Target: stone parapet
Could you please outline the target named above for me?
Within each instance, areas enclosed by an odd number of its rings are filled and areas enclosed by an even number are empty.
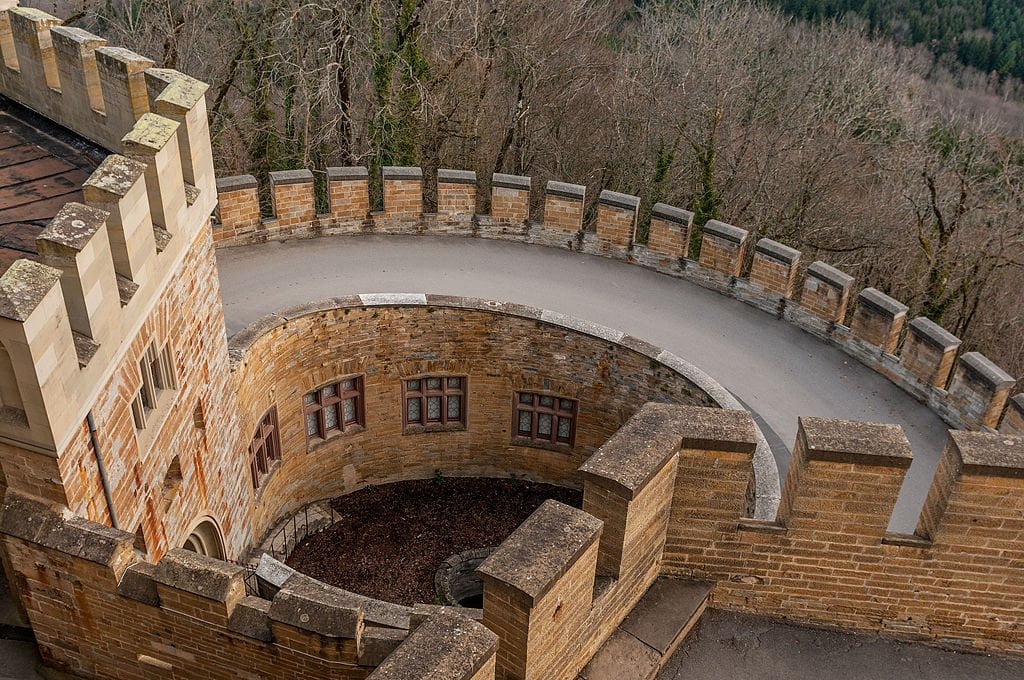
[[[312,222],[315,217],[315,190],[313,173],[308,170],[272,171],[269,176],[275,226],[285,228]]]
[[[661,203],[657,203],[651,209],[650,225],[648,233],[647,248],[652,252],[667,259],[667,264],[674,264],[687,255],[689,248],[690,231],[692,226],[694,216],[692,212]],[[638,237],[634,233],[634,241]]]
[[[777,242],[763,237],[755,246],[754,253],[749,277],[750,281],[767,291],[786,299],[791,299],[794,294],[801,252]]]
[[[413,167],[384,166],[382,170],[384,206],[382,217],[386,220],[412,220],[420,218],[423,213],[423,174],[421,168]]]
[[[490,680],[495,679],[495,661],[498,644],[498,637],[481,624],[450,611],[443,611],[435,614],[422,624],[397,647],[370,676],[368,680]]]
[[[439,215],[468,218],[472,218],[476,211],[477,190],[476,185],[476,172],[464,170],[440,169],[437,172],[437,211]]]
[[[636,229],[640,201],[639,197],[605,190],[599,194],[596,228],[597,237],[605,247],[627,249],[632,245],[632,239]]]
[[[1009,400],[998,429],[1002,433],[1020,436],[1024,436],[1024,394],[1017,394]]]
[[[817,261],[810,266],[806,275],[800,297],[800,305],[810,312],[830,322],[841,323],[845,320],[850,293],[853,283],[853,277],[821,261]]]
[[[531,177],[494,173],[491,182],[491,218],[502,222],[519,223],[525,223],[529,220]]]
[[[857,296],[857,306],[850,327],[854,336],[870,344],[877,346],[887,353],[894,353],[898,347],[909,307],[874,288],[866,288]]]
[[[900,356],[901,364],[923,384],[941,389],[946,387],[953,369],[958,351],[962,343],[960,339],[925,317],[917,317],[907,325],[908,332]]]
[[[583,228],[584,205],[586,188],[584,186],[551,180],[548,182],[545,191],[544,214],[544,226],[552,230],[574,234]]]
[[[731,277],[739,277],[743,266],[749,241],[749,232],[734,226],[716,220],[712,220],[704,224],[699,263],[701,267]]]
[[[1011,390],[1017,381],[979,352],[968,352],[959,358],[948,389],[948,400],[961,416],[966,426],[971,429],[987,428],[996,429]]]

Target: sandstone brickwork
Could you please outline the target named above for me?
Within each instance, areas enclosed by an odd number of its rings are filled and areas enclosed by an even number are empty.
[[[495,220],[512,223],[524,223],[529,219],[531,178],[525,177],[496,173],[492,175],[491,188],[491,217]]]
[[[962,343],[961,340],[925,317],[918,317],[908,324],[907,335],[901,354],[901,364],[923,383],[943,389],[947,385],[955,363],[958,349]]]
[[[746,250],[749,240],[749,233],[745,230],[712,219],[704,226],[700,254],[699,264],[706,269],[733,277],[740,275],[745,260]]]
[[[546,188],[544,210],[544,226],[550,229],[572,234],[582,229],[585,194],[585,187],[581,185],[568,184],[563,182],[549,181]]]
[[[806,310],[831,322],[841,323],[845,320],[851,288],[853,283],[852,277],[822,262],[818,261],[812,264],[807,273],[800,296],[800,304]]]
[[[383,178],[384,208],[382,217],[387,220],[414,220],[420,218],[423,212],[423,177],[421,168],[388,166],[383,168],[382,174]]]
[[[873,288],[866,288],[857,296],[857,306],[851,324],[851,330],[853,335],[870,344],[877,346],[887,353],[894,353],[898,346],[909,307]]]
[[[597,238],[613,248],[627,249],[631,246],[637,223],[637,219],[640,201],[638,197],[605,190],[599,196],[596,228]]]
[[[351,167],[334,167],[328,168],[328,183],[330,214],[331,219],[339,222],[350,221],[362,221],[366,219],[370,210],[368,184],[368,170],[360,165]]]
[[[257,231],[260,227],[261,217],[257,180],[249,174],[217,180],[218,200],[217,216],[218,226],[213,231],[215,241],[219,242],[247,236]]]
[[[756,244],[749,276],[750,281],[768,291],[790,300],[794,295],[801,253],[780,243],[767,239],[762,239]]]
[[[694,216],[692,212],[662,203],[657,203],[652,208],[647,244],[647,248],[654,253],[667,258],[668,262],[677,261],[688,254],[690,233]]]
[[[476,212],[476,174],[471,171],[444,169],[439,169],[437,176],[437,211],[438,215],[473,216]]]
[[[283,228],[291,227],[298,224],[309,223],[315,218],[314,183],[313,173],[308,170],[291,170],[270,173],[271,194],[273,203],[274,215],[278,227]]]

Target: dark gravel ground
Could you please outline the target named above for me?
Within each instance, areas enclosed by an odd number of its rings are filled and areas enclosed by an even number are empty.
[[[287,561],[290,566],[317,579],[360,594],[400,604],[432,603],[436,600],[433,581],[436,570],[445,559],[464,550],[499,546],[545,499],[554,499],[575,507],[581,507],[582,493],[575,490],[522,480],[471,478],[444,478],[401,482],[368,488],[334,499],[331,503],[343,518],[331,527],[299,544]]]

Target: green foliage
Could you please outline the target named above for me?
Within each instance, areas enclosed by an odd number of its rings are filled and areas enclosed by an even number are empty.
[[[849,14],[858,16],[866,21],[872,33],[891,37],[905,45],[925,45],[937,55],[952,55],[965,65],[987,72],[996,72],[1004,76],[1024,77],[1024,4],[1018,0],[771,0],[775,4],[793,16],[814,21],[841,18]]]

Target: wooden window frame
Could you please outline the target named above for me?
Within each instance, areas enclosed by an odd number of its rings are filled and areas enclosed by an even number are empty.
[[[467,375],[457,374],[427,374],[402,378],[402,400],[401,404],[403,432],[407,434],[436,431],[452,431],[465,430],[468,422],[468,409],[469,379]],[[428,397],[440,397],[442,406],[440,420],[427,420],[427,401]],[[454,418],[450,417],[448,402],[450,397],[460,397],[459,415]],[[410,420],[408,405],[411,399],[419,399],[419,420]],[[432,380],[440,380],[440,389],[427,388],[427,383]],[[450,385],[449,380],[460,380],[458,388]],[[418,381],[420,385],[418,389],[411,388],[410,384]]]
[[[276,404],[270,408],[260,417],[255,430],[250,440],[248,451],[253,490],[259,490],[263,483],[274,467],[274,463],[281,460],[281,450],[278,421]]]
[[[303,417],[302,423],[308,445],[314,445],[346,433],[361,431],[365,428],[365,383],[363,374],[355,374],[341,377],[320,385],[303,395],[302,410]],[[343,402],[351,398],[355,398],[356,418],[348,421],[344,418]],[[336,417],[336,425],[328,429],[326,421],[326,411],[331,408],[335,409]],[[308,415],[315,413],[317,420],[317,433],[309,433]],[[324,397],[323,390],[334,386],[334,395]],[[345,391],[342,386],[346,381],[353,381],[353,388]],[[307,401],[311,395],[315,401]]]
[[[155,340],[146,347],[138,361],[141,378],[141,384],[131,404],[133,420],[136,431],[146,430],[148,415],[162,406],[162,394],[167,391],[176,391],[178,387],[175,364],[170,342],[165,343],[161,349],[157,350]],[[158,423],[162,422],[162,418],[157,418]]]
[[[579,400],[543,391],[516,390],[513,395],[511,433],[513,444],[546,448],[554,448],[562,450],[571,449],[575,446],[576,429],[579,415]],[[551,415],[552,420],[550,436],[539,432],[539,414]],[[522,410],[531,413],[531,429],[529,433],[523,433],[520,428],[519,415]],[[569,436],[565,439],[558,437],[558,426],[562,419],[570,419]],[[545,397],[553,400],[553,406],[545,406],[540,403]],[[572,407],[569,411],[562,407],[562,402],[570,402]],[[525,396],[531,396],[531,401],[528,405],[520,399]]]

